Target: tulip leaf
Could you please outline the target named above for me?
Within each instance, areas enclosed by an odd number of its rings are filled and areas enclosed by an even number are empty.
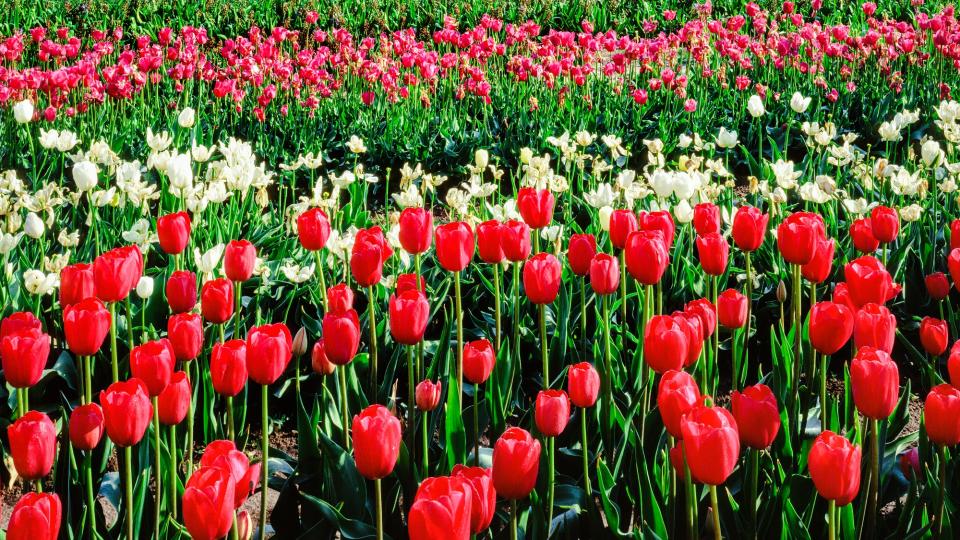
[[[359,540],[376,538],[376,529],[367,523],[346,517],[339,510],[323,500],[303,493],[303,499],[312,504],[337,531],[342,538],[349,540]],[[316,537],[329,532],[328,528],[317,525],[313,531],[306,531],[301,537],[307,538]],[[390,538],[385,533],[384,538]]]
[[[462,416],[460,412],[460,395],[457,388],[457,380],[455,370],[451,369],[451,374],[448,380],[447,393],[447,400],[445,414],[445,452],[447,460],[447,470],[451,470],[454,465],[465,462],[466,454],[466,434]]]
[[[357,470],[352,456],[336,443],[325,435],[322,431],[318,431],[318,439],[321,447],[325,470],[325,498],[329,500],[343,501],[342,509],[348,516],[359,517],[365,515],[366,487],[366,483]]]

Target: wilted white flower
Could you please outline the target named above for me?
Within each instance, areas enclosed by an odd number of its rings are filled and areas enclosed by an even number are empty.
[[[794,112],[799,114],[805,112],[809,106],[811,102],[811,97],[805,97],[799,92],[794,92],[791,98],[790,103],[790,107]]]
[[[121,233],[121,237],[128,243],[135,244],[139,246],[142,252],[146,253],[149,247],[156,239],[156,234],[153,233],[151,223],[145,219],[140,219],[128,230]]]
[[[878,129],[878,133],[884,142],[895,142],[901,140],[900,126],[894,122],[882,122]]]
[[[55,288],[59,285],[59,276],[53,273],[47,274],[39,270],[33,269],[29,269],[23,273],[24,286],[29,293],[38,296],[43,296],[51,294]]]
[[[23,233],[19,234],[2,233],[0,236],[0,254],[6,255],[10,253],[19,243]]]
[[[924,209],[918,204],[915,203],[908,206],[899,209],[899,214],[901,218],[904,222],[912,222],[916,221],[920,218],[922,213]]]
[[[58,235],[57,239],[59,243],[63,246],[67,248],[71,248],[76,247],[79,243],[79,231],[68,232],[66,229],[61,229]]]
[[[352,135],[348,141],[346,145],[350,152],[355,154],[359,154],[367,152],[367,148],[364,143],[362,139],[355,135]]]
[[[15,121],[20,124],[25,124],[32,121],[34,113],[34,105],[29,99],[25,99],[16,103],[13,107],[13,113]]]
[[[80,192],[84,192],[94,188],[98,182],[98,169],[97,165],[90,161],[84,161],[76,162],[72,168],[74,182]]]
[[[147,127],[146,138],[148,146],[155,152],[159,153],[168,149],[172,143],[172,137],[169,132],[164,131],[157,134],[154,133],[150,127]]]
[[[424,203],[422,196],[415,185],[411,184],[407,188],[406,190],[393,194],[392,197],[399,207],[402,209],[413,207],[422,207]]]
[[[584,194],[584,200],[591,206],[595,208],[600,208],[606,206],[612,206],[618,197],[609,183],[601,183],[592,190]]]
[[[38,140],[42,148],[47,149],[53,149],[56,147],[59,134],[57,130],[46,130],[41,127],[40,134]]]
[[[35,212],[29,212],[26,217],[24,224],[24,231],[30,238],[37,239],[43,236],[45,228],[43,221]]]
[[[196,115],[194,109],[190,107],[185,107],[178,115],[177,121],[179,126],[186,129],[193,127],[195,120]]]
[[[791,161],[786,161],[779,159],[774,163],[769,166],[773,173],[778,186],[785,190],[791,190],[797,188],[797,180],[802,176],[802,171],[795,169],[795,164]]]
[[[216,145],[212,145],[209,147],[193,144],[190,153],[193,160],[198,163],[203,163],[208,161],[212,156],[216,149]]]
[[[554,242],[561,237],[563,229],[562,225],[554,225],[550,226],[544,227],[540,230],[540,235],[543,240],[550,242]]]
[[[198,270],[205,275],[210,276],[218,266],[226,245],[221,243],[216,245],[202,254],[198,248],[194,248],[194,258],[195,264]]]
[[[154,289],[154,278],[147,276],[141,276],[136,286],[136,293],[139,298],[146,299],[152,296]]]
[[[825,203],[830,200],[830,196],[822,190],[817,182],[809,182],[800,186],[799,193],[801,198],[805,201],[821,204]]]
[[[755,94],[748,99],[747,106],[748,113],[754,118],[758,118],[764,115],[766,113],[763,101],[759,96]]]
[[[724,127],[720,127],[718,134],[716,137],[716,143],[718,147],[727,149],[735,146],[738,142],[738,134],[734,131],[729,131]]]

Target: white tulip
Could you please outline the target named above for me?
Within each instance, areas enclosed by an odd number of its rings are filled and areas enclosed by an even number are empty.
[[[166,165],[166,171],[172,187],[182,191],[192,185],[193,179],[193,174],[191,160],[189,154],[177,154],[169,159]]]
[[[680,223],[688,223],[693,220],[694,211],[687,199],[683,199],[673,207],[673,214],[676,220]]]
[[[42,220],[36,213],[32,212],[27,214],[24,224],[24,232],[31,238],[38,239],[44,235],[45,226]]]
[[[20,124],[25,124],[32,121],[34,113],[34,105],[29,99],[25,99],[16,103],[13,108],[13,112],[15,121]]]
[[[895,142],[901,140],[900,127],[896,122],[883,122],[878,129],[878,133],[884,142]]]
[[[942,154],[941,148],[936,140],[927,140],[921,147],[921,157],[926,166],[930,167],[938,163]]]
[[[603,231],[609,231],[610,221],[614,209],[610,206],[606,206],[599,209],[598,215],[599,225]]]
[[[139,280],[136,287],[136,293],[139,298],[146,299],[152,296],[154,289],[154,279],[148,276],[142,276]]]
[[[196,118],[196,114],[194,109],[190,107],[185,107],[179,114],[177,120],[179,126],[186,129],[193,127]]]
[[[805,112],[809,106],[811,102],[811,98],[805,97],[799,92],[795,92],[792,96],[790,102],[790,107],[794,112],[799,114]]]
[[[90,161],[84,160],[74,164],[72,169],[74,182],[80,192],[85,192],[94,188],[98,183],[98,167]]]
[[[475,163],[477,169],[485,169],[489,163],[489,154],[487,150],[483,149],[479,149],[475,151]]]
[[[654,171],[649,180],[651,186],[658,197],[665,198],[669,197],[673,192],[674,188],[674,184],[672,176],[669,172],[659,169]]]
[[[733,148],[738,142],[738,134],[734,131],[729,131],[725,128],[721,127],[717,136],[716,137],[716,144],[721,148]]]
[[[747,109],[749,114],[755,118],[758,118],[764,115],[766,111],[762,99],[758,95],[754,95],[749,98],[747,105]]]

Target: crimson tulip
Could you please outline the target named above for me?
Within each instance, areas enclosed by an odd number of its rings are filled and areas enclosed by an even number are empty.
[[[854,303],[850,295],[848,286],[844,281],[836,284],[833,292],[832,299],[835,303],[842,304],[848,307],[852,312],[857,313],[861,307]]]
[[[408,514],[408,530],[410,540],[430,540],[438,538],[448,538],[452,540],[469,540],[471,531],[474,488],[467,481],[457,476],[426,478],[419,486],[413,503]]]
[[[849,227],[849,231],[852,242],[856,250],[862,253],[868,254],[876,251],[879,246],[879,241],[874,235],[871,220],[870,218],[861,218],[854,221]]]
[[[923,423],[929,440],[935,444],[942,446],[954,446],[960,443],[960,390],[948,384],[940,384],[931,389],[926,398],[924,404]]]
[[[229,472],[219,467],[201,467],[187,481],[182,499],[183,521],[192,539],[197,540],[219,540],[229,533],[234,519],[235,497],[236,486],[234,480]]]
[[[900,226],[899,219],[899,215],[896,210],[886,206],[875,206],[871,212],[871,224],[874,237],[881,243],[889,243],[894,241],[898,235]]]
[[[190,238],[191,228],[191,220],[187,212],[179,212],[162,216],[157,221],[157,231],[161,249],[166,253],[172,255],[176,255],[181,253],[185,250]]]
[[[433,217],[430,210],[417,207],[408,207],[401,212],[398,223],[399,227],[399,241],[404,250],[411,254],[421,254],[427,251],[431,245],[433,233]]]
[[[535,402],[535,419],[538,430],[546,437],[555,437],[561,434],[569,421],[570,413],[569,399],[565,391],[559,390],[544,390],[539,392]]]
[[[95,296],[95,284],[94,273],[92,264],[79,263],[66,266],[60,271],[59,301],[62,308],[66,308],[68,306],[90,297]]]
[[[500,222],[493,220],[488,220],[477,225],[476,229],[477,243],[477,251],[478,255],[483,262],[490,264],[500,264],[505,258],[501,240],[502,235]]]
[[[592,234],[572,234],[568,243],[567,258],[568,262],[574,274],[580,276],[585,276],[589,274],[592,260],[596,253],[596,240]]]
[[[950,230],[950,250],[960,248],[960,217],[951,221],[949,226]]]
[[[148,342],[133,348],[130,353],[130,368],[133,376],[144,383],[151,397],[158,396],[169,383],[173,372],[176,359],[171,342],[166,337],[158,340]]]
[[[9,444],[9,452],[18,475],[27,481],[38,480],[49,474],[52,469],[56,450],[57,429],[52,421],[46,414],[36,411],[28,411],[10,425],[7,429]]]
[[[552,222],[555,203],[554,195],[548,189],[538,189],[527,187],[525,188],[520,188],[517,194],[517,208],[524,222],[534,229],[539,229],[548,226]]]
[[[250,464],[247,455],[238,449],[232,440],[215,440],[208,444],[203,453],[200,460],[200,467],[205,468],[209,467],[218,468],[228,473],[233,479],[235,486],[233,501],[235,509],[239,509],[258,486],[262,463]]]
[[[94,274],[96,296],[106,303],[119,301],[125,299],[136,286],[142,274],[143,268],[143,259],[142,254],[137,246],[127,246],[111,250],[97,257],[94,262]]]
[[[466,222],[452,222],[440,226],[435,229],[436,256],[442,268],[451,272],[458,272],[464,270],[469,264],[474,254],[475,246],[473,231]]]
[[[748,252],[756,251],[762,244],[766,234],[769,217],[769,214],[764,214],[757,208],[750,206],[740,206],[734,216],[731,234],[737,247],[743,251]]]
[[[949,273],[955,287],[960,291],[960,248],[953,248],[951,252],[949,253],[947,261]],[[957,242],[960,242],[959,238]]]
[[[615,293],[619,285],[620,273],[618,259],[608,254],[603,253],[599,253],[592,259],[590,267],[590,280],[591,286],[596,294],[601,295],[607,295]]]
[[[187,312],[192,310],[197,305],[197,283],[195,273],[188,271],[180,270],[172,273],[166,282],[165,289],[166,298],[171,311],[174,314]]]
[[[285,370],[292,357],[292,337],[290,331],[284,323],[277,323],[258,326],[251,329],[248,333],[246,343],[247,370],[250,379],[259,384],[264,385],[273,384]]]
[[[423,380],[415,387],[415,401],[418,409],[428,412],[434,410],[440,404],[442,386],[440,382],[433,383],[429,380]]]
[[[883,304],[897,295],[900,289],[893,281],[889,273],[882,263],[873,256],[862,256],[846,264],[844,270],[845,278],[852,301],[859,306],[869,303]]]
[[[335,365],[342,366],[351,362],[356,355],[359,348],[360,336],[360,323],[356,310],[350,309],[345,311],[330,311],[325,314],[322,323],[322,328],[327,358]]]
[[[948,358],[947,365],[950,382],[954,387],[960,388],[960,340],[956,340],[951,348]]]
[[[399,295],[400,294],[407,290],[426,291],[426,283],[424,275],[416,276],[418,274],[408,273],[397,275],[395,286],[395,293]]]
[[[672,216],[669,211],[661,210],[652,212],[642,212],[638,214],[638,218],[641,230],[646,231],[659,231],[661,234],[661,238],[668,253],[672,247],[675,236],[676,227]]]
[[[851,443],[848,439],[830,431],[823,431],[815,440],[809,451],[807,462],[811,477],[819,495],[828,500],[835,501],[837,506],[843,506],[850,503],[859,492],[860,482],[861,448]]]
[[[833,239],[824,238],[817,241],[816,251],[812,259],[801,267],[801,275],[810,282],[816,284],[822,283],[829,277],[832,267],[835,250],[835,243]]]
[[[80,356],[92,356],[99,351],[109,331],[111,323],[110,313],[101,301],[93,296],[77,303],[68,306],[64,309],[63,322],[64,333],[67,345],[73,354]]]
[[[820,354],[832,355],[845,345],[853,333],[854,321],[854,315],[847,306],[829,301],[822,301],[814,305],[810,312],[809,325],[809,337],[812,345]]]
[[[629,235],[624,251],[624,256],[627,269],[631,276],[643,285],[653,285],[658,283],[669,265],[669,248],[664,240],[663,233],[659,231],[652,231],[642,230]]]
[[[354,295],[353,290],[347,285],[342,283],[335,286],[328,288],[327,292],[328,310],[335,311],[341,312],[353,309],[354,299]]]
[[[928,293],[931,298],[936,301],[940,301],[948,296],[950,292],[950,284],[945,274],[941,272],[935,272],[925,276],[925,286]]]
[[[494,367],[496,360],[496,355],[490,341],[486,339],[482,339],[465,343],[463,351],[463,370],[464,376],[471,384],[483,384],[489,377]]]
[[[14,506],[9,521],[6,533],[6,540],[58,540],[61,522],[62,508],[58,495],[53,493],[31,493],[24,494]]]
[[[525,260],[529,257],[532,250],[530,227],[525,222],[514,220],[510,220],[500,225],[500,237],[501,245],[505,258],[511,262],[521,262]]]
[[[710,233],[706,235],[698,235],[696,239],[696,245],[700,263],[705,273],[712,276],[719,276],[723,274],[726,269],[729,253],[729,246],[725,239],[718,233]]]
[[[600,388],[600,379],[598,371],[589,362],[580,362],[569,367],[568,372],[568,380],[567,391],[571,402],[576,406],[582,408],[588,408],[593,406],[597,400]]]
[[[401,423],[385,406],[375,404],[366,408],[353,418],[352,427],[353,448],[357,471],[364,477],[371,480],[382,479],[392,472],[399,456],[401,437]]]
[[[158,412],[160,423],[169,426],[177,425],[183,421],[187,414],[190,406],[191,398],[191,387],[190,382],[185,372],[181,371],[177,371],[171,377],[170,382],[158,397]]]
[[[719,207],[713,203],[709,202],[698,203],[694,208],[693,221],[692,221],[694,229],[699,236],[703,236],[714,233],[719,233],[721,224],[721,215]]]
[[[679,323],[686,336],[687,350],[687,354],[684,359],[683,367],[688,367],[694,365],[698,360],[702,350],[705,337],[702,323],[700,318],[696,313],[683,311],[677,311],[672,314],[674,320]]]
[[[614,248],[624,250],[628,236],[639,229],[639,225],[636,215],[631,210],[617,209],[612,212],[610,216],[609,227],[609,237]]]
[[[213,388],[218,394],[231,397],[237,395],[243,388],[248,377],[247,375],[246,342],[240,339],[235,339],[220,343],[215,343],[212,350],[210,362],[210,373]]]
[[[36,330],[42,333],[42,324],[32,312],[15,312],[3,318],[0,322],[0,340],[7,336],[22,330]]]
[[[668,433],[676,438],[682,437],[681,422],[683,417],[702,401],[700,390],[696,382],[690,374],[684,371],[676,370],[669,370],[664,373],[660,381],[656,399],[661,418]]]
[[[311,351],[311,366],[314,372],[326,376],[332,375],[336,368],[336,365],[331,362],[327,357],[324,340],[322,338],[316,341]]]
[[[717,296],[717,318],[720,324],[725,327],[731,329],[743,327],[746,323],[748,312],[749,299],[738,291],[734,289],[728,289]]]
[[[815,255],[818,240],[825,237],[825,229],[822,217],[810,212],[796,212],[785,218],[777,228],[777,239],[779,251],[787,263],[802,265],[807,264]]]
[[[254,270],[256,261],[257,253],[255,246],[247,240],[233,240],[228,243],[224,251],[223,269],[228,280],[235,282],[243,282],[248,280],[252,277]]]
[[[357,232],[351,254],[350,261],[351,272],[354,278],[361,287],[370,287],[379,283],[382,277],[383,265],[393,252],[385,238],[380,227],[375,226],[367,229],[362,229]]]
[[[189,361],[198,357],[203,347],[203,327],[200,315],[191,313],[181,313],[168,318],[168,338],[173,349],[176,359],[180,361]]]
[[[854,345],[857,350],[866,347],[872,347],[883,350],[888,353],[892,352],[894,344],[897,326],[896,318],[883,304],[868,303],[861,307],[856,313],[854,324]]]
[[[120,447],[128,447],[138,444],[143,437],[153,415],[153,408],[146,384],[141,380],[135,377],[125,381],[116,382],[100,393],[100,400],[103,411],[107,435],[114,444]]]
[[[683,309],[688,313],[696,315],[700,321],[704,339],[713,335],[717,325],[718,319],[718,312],[716,307],[706,298],[701,298],[688,302]]]
[[[677,319],[669,315],[655,315],[648,321],[644,335],[644,360],[647,365],[656,372],[661,374],[671,370],[681,370],[686,360],[690,345],[688,341],[688,335]]]
[[[470,527],[470,532],[475,535],[483,532],[489,527],[496,512],[496,492],[494,488],[491,470],[486,468],[478,467],[470,467],[460,464],[455,464],[451,472],[451,476],[459,478],[469,484],[472,489],[472,499]]]
[[[888,418],[897,405],[899,388],[899,371],[897,365],[886,351],[868,346],[857,349],[857,353],[850,365],[850,379],[854,403],[857,408],[865,417],[877,420]]]
[[[223,324],[229,320],[233,314],[234,308],[234,301],[233,297],[234,291],[232,282],[225,278],[216,278],[203,284],[201,291],[201,312],[204,319],[213,324]]]
[[[947,347],[949,336],[948,324],[945,321],[931,317],[924,317],[921,321],[919,332],[921,344],[927,353],[936,356],[943,354]]]
[[[36,329],[22,329],[3,336],[0,340],[0,354],[5,379],[8,384],[15,388],[30,388],[39,381],[50,353],[50,336]]]
[[[422,341],[430,316],[430,305],[424,292],[414,289],[397,294],[392,294],[389,301],[389,323],[391,335],[397,343],[405,345],[415,345]]]
[[[741,443],[750,448],[762,450],[771,446],[779,431],[781,424],[780,412],[776,398],[771,389],[762,383],[744,388],[742,392],[734,391],[731,395],[731,402],[732,412],[737,424]]]
[[[101,407],[95,403],[89,403],[75,408],[71,413],[69,420],[69,437],[74,448],[83,451],[90,451],[97,447],[102,438],[105,427],[104,416]]]
[[[304,249],[311,251],[323,250],[330,236],[331,228],[329,220],[326,214],[322,209],[314,207],[307,210],[299,215],[296,222],[297,231],[299,240]]]
[[[551,303],[557,298],[562,280],[562,268],[557,258],[550,253],[538,253],[525,263],[523,269],[523,280],[524,290],[531,303],[539,305]]]
[[[533,489],[537,480],[541,451],[540,442],[535,439],[524,429],[517,427],[511,427],[506,430],[495,443],[492,461],[492,472],[493,482],[496,493],[508,500],[518,500],[527,497]]]
[[[681,430],[686,460],[693,478],[702,483],[714,486],[724,483],[735,467],[739,457],[740,443],[737,422],[729,411],[720,407],[709,407],[700,405],[693,408],[681,418]]]

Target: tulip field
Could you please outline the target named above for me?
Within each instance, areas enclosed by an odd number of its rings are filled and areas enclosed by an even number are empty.
[[[558,2],[327,0],[62,2],[12,0],[0,22],[0,526],[6,540],[293,538],[346,539],[960,539],[960,164],[960,25],[953,5],[944,1]]]

